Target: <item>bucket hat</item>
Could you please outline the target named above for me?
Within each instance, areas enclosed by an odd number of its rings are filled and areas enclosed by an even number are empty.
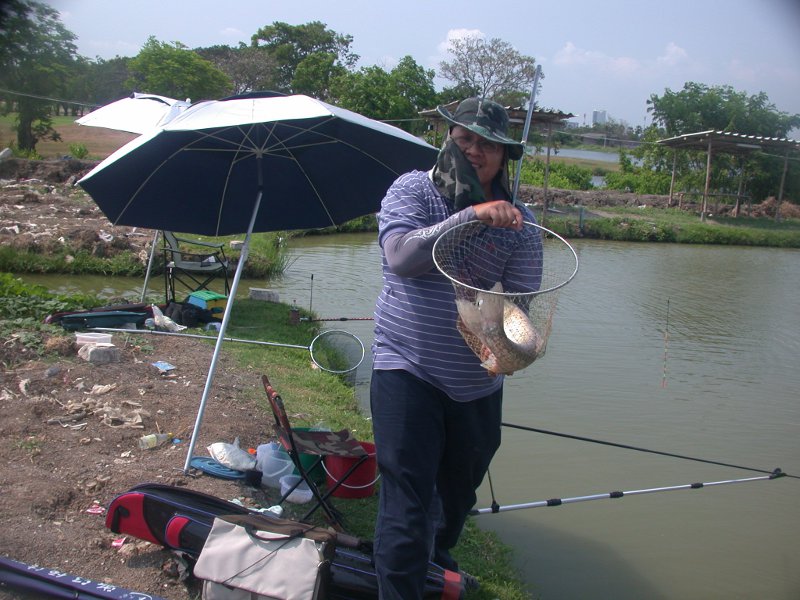
[[[443,105],[437,108],[438,113],[453,126],[459,125],[488,140],[505,145],[508,150],[509,159],[517,160],[522,157],[524,148],[523,144],[512,139],[507,136],[509,121],[507,111],[500,104],[483,98],[473,97],[461,101],[452,115]]]

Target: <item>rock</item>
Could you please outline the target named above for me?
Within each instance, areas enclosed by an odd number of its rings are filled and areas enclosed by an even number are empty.
[[[260,288],[249,288],[249,298],[255,300],[259,300],[276,303],[279,302],[279,297],[277,292],[272,290]]]
[[[0,161],[2,161],[12,157],[13,154],[11,149],[7,147],[0,151]]]
[[[110,344],[87,344],[79,348],[78,355],[85,360],[93,364],[106,364],[114,362],[119,362],[121,354],[120,349]]]
[[[49,378],[54,377],[60,373],[61,373],[62,369],[59,365],[55,365],[50,367],[45,371],[45,376]]]

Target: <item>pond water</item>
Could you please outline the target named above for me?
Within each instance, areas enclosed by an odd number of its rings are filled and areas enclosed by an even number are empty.
[[[633,244],[578,240],[581,267],[575,279],[562,290],[546,356],[507,380],[503,412],[506,423],[748,467],[800,474],[800,372],[797,361],[800,351],[800,251],[754,248]],[[534,597],[549,600],[597,598],[629,599],[800,598],[800,480],[786,478],[734,484],[476,516],[479,525],[493,530],[515,549],[516,562]],[[503,444],[490,470],[496,499],[499,505],[744,478],[758,473],[505,427]],[[268,284],[284,301],[313,309],[322,317],[360,319],[327,323],[357,334],[368,347],[373,336],[370,318],[380,282],[380,266],[374,234],[304,238],[292,242],[292,264],[282,279]],[[358,371],[357,391],[365,407],[370,367],[367,361]],[[491,504],[492,492],[486,484],[480,489],[480,508]],[[242,281],[241,294],[267,283]],[[101,285],[110,289],[121,283],[104,277]],[[138,296],[137,281],[121,285]],[[53,287],[55,281],[25,276]]]

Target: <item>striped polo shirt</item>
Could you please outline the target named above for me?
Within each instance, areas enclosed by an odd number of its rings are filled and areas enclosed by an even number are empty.
[[[503,375],[492,377],[480,365],[480,361],[469,348],[456,328],[457,313],[454,288],[451,282],[434,267],[424,274],[414,277],[399,277],[388,266],[383,246],[388,235],[429,227],[445,220],[454,213],[452,202],[440,194],[431,181],[427,172],[414,171],[400,176],[386,193],[378,219],[383,273],[383,286],[376,303],[375,316],[375,338],[372,349],[374,355],[373,368],[380,370],[403,369],[440,389],[455,401],[471,401],[487,395],[502,387]],[[499,236],[514,237],[516,231],[493,229]],[[533,221],[532,213],[522,208],[525,220]],[[497,267],[502,271],[504,264]]]

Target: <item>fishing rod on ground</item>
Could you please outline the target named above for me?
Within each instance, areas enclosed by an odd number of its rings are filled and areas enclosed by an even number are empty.
[[[757,472],[767,474],[762,476],[707,482],[700,482],[626,491],[618,491],[565,498],[554,498],[545,500],[501,506],[496,500],[491,474],[487,473],[492,501],[490,508],[474,509],[469,514],[477,515],[548,506],[559,506],[573,503],[604,499],[617,499],[629,496],[679,490],[701,489],[720,485],[761,481],[766,481],[786,477],[800,480],[800,476],[792,475],[785,473],[779,468],[768,470],[661,451],[552,431],[537,428],[502,422],[502,426],[549,435],[615,447],[687,460]]]

